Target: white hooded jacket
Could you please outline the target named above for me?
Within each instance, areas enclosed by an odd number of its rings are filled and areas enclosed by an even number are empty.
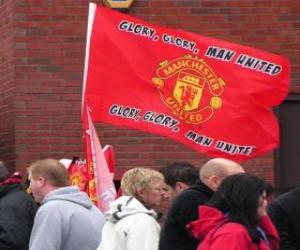
[[[111,209],[105,213],[106,220],[107,220],[103,228],[102,236],[102,240],[98,250],[158,250],[160,227],[156,220],[157,215],[155,211],[147,209],[142,203],[135,198],[130,196],[122,196],[110,204]]]

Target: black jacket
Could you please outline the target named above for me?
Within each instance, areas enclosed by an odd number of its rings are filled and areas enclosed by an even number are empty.
[[[191,234],[185,229],[186,225],[195,220],[198,219],[198,206],[208,202],[213,194],[213,191],[205,185],[200,182],[196,184],[185,190],[175,198],[168,212],[165,223],[161,231],[161,236],[159,246],[159,250],[195,250],[200,242],[197,239],[193,238]]]
[[[21,188],[20,184],[8,184],[10,185],[0,186],[0,250],[28,250],[28,246],[35,213],[37,209],[37,205],[29,195]]]
[[[297,188],[280,196],[271,203],[268,209],[268,212],[271,218],[279,233],[281,241],[281,250],[300,250],[300,188]]]

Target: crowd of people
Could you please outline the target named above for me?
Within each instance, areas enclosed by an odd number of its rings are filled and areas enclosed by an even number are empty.
[[[300,187],[278,197],[268,204],[269,185],[262,178],[246,173],[241,164],[222,158],[213,158],[198,169],[187,162],[174,162],[162,168],[158,171],[150,168],[137,167],[124,172],[121,182],[122,195],[110,204],[110,209],[103,214],[90,200],[86,193],[82,192],[75,186],[70,186],[68,173],[64,165],[57,160],[49,159],[36,161],[28,167],[28,174],[30,194],[25,189],[22,178],[18,173],[10,174],[4,163],[0,161],[0,250],[7,250],[178,250],[217,250],[221,249],[236,250],[300,250],[300,227],[298,223],[300,215],[299,201],[300,197]],[[157,222],[158,216],[156,209],[164,199],[169,199],[170,205],[165,220],[161,225]]]

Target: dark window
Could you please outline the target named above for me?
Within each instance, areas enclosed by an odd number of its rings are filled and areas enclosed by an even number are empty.
[[[281,104],[277,110],[278,117],[280,126],[280,145],[276,153],[275,168],[276,188],[278,192],[284,192],[290,189],[300,185],[300,94],[296,95],[291,95]]]

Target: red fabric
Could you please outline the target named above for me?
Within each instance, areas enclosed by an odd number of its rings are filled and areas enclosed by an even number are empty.
[[[191,231],[194,237],[200,240],[204,240],[203,239],[209,231],[225,222],[225,218],[223,213],[217,209],[205,206],[206,205],[202,205],[198,207],[199,218],[202,218],[195,221],[194,221],[187,225],[187,230]]]
[[[103,151],[104,156],[108,166],[110,173],[114,174],[115,172],[116,160],[115,153],[114,149],[112,145],[105,145],[105,146],[102,151]]]
[[[71,185],[77,186],[80,190],[81,191],[86,192],[89,196],[88,187],[89,179],[88,170],[86,162],[82,160],[77,157],[74,157],[71,164],[68,168],[68,172],[70,179],[70,180]]]
[[[97,6],[90,36],[86,64],[86,72],[84,84],[83,97],[93,111],[92,120],[137,129],[165,136],[181,142],[198,151],[213,156],[223,157],[238,161],[241,161],[261,155],[276,147],[279,142],[279,130],[276,118],[270,109],[281,103],[288,91],[290,68],[289,62],[286,58],[256,49],[183,31],[164,28],[118,12]]]
[[[259,225],[264,231],[267,236],[272,250],[280,250],[280,238],[277,230],[271,220],[269,216],[264,216],[266,217],[261,218]]]
[[[83,131],[84,131],[83,135],[85,142],[86,159],[87,173],[86,172],[87,179],[87,183],[86,192],[93,203],[97,206],[98,204],[97,194],[96,183],[94,172],[94,168],[95,168],[93,163],[92,142],[90,134],[90,127],[87,108],[85,107],[82,115],[83,125]]]
[[[22,181],[22,175],[21,177],[20,173],[16,172],[14,174],[9,177],[5,180],[1,182],[0,181],[0,186],[3,186],[13,184],[18,184],[22,183],[23,179]]]
[[[116,192],[113,180],[113,175],[110,171],[104,156],[100,142],[95,128],[90,116],[90,112],[88,107],[85,107],[83,114],[83,120],[85,125],[84,129],[85,133],[84,133],[86,145],[86,158],[87,162],[89,179],[88,186],[88,192],[91,199],[98,207],[102,212],[108,211],[110,202],[114,200],[116,196]]]
[[[199,215],[200,220],[190,223],[187,228],[192,232],[195,237],[201,240],[197,250],[217,250],[224,249],[226,245],[226,250],[258,250],[256,249],[265,250],[279,250],[279,237],[277,232],[269,217],[267,216],[263,217],[260,222],[260,226],[265,232],[270,244],[270,247],[265,241],[261,240],[259,244],[259,249],[252,241],[245,227],[238,223],[234,223],[230,222],[224,223],[225,219],[224,215],[217,209],[205,206],[200,206]]]

